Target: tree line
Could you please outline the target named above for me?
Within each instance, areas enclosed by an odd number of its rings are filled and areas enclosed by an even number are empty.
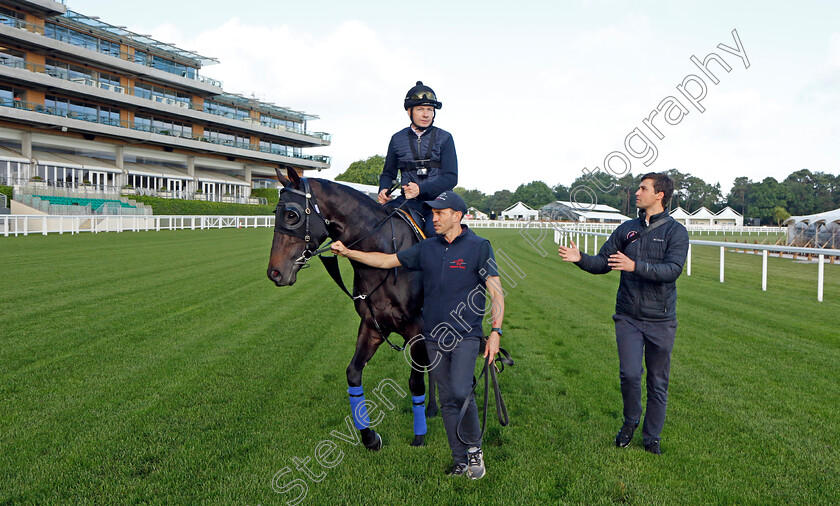
[[[736,178],[730,192],[723,196],[719,183],[711,184],[696,176],[672,169],[667,171],[675,183],[675,191],[670,203],[671,210],[681,207],[690,214],[704,206],[714,213],[728,206],[743,215],[747,224],[758,218],[761,224],[778,224],[793,215],[814,214],[840,208],[840,175],[802,169],[792,173],[780,182],[771,176],[757,182],[745,177]],[[593,193],[598,203],[613,207],[626,216],[635,216],[635,193],[640,182],[641,173],[637,175],[628,174],[620,178],[604,172],[598,172],[589,177],[580,176],[569,186],[558,184],[551,186],[540,180],[521,184],[513,191],[506,189],[487,194],[479,190],[456,187],[455,191],[464,198],[467,205],[488,214],[497,214],[519,201],[536,210],[556,200],[571,201],[571,192],[582,186],[588,187],[587,192],[576,191],[574,198],[583,205],[590,204]],[[385,161],[382,156],[377,155],[353,163],[335,180],[377,185]]]

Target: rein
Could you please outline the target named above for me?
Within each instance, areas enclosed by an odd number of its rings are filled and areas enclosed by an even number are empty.
[[[479,376],[477,381],[474,376],[472,390],[465,400],[461,408],[456,425],[456,436],[462,443],[468,446],[480,446],[486,427],[489,388],[488,385],[491,378],[494,392],[497,417],[501,426],[507,426],[509,423],[508,413],[498,385],[497,372],[500,373],[504,370],[505,366],[513,366],[514,362],[507,351],[501,347],[499,350],[499,357],[492,361],[494,367],[490,367],[491,360],[484,360],[484,365],[482,373]],[[484,400],[482,414],[481,430],[477,441],[471,442],[465,441],[461,434],[460,430],[461,424],[469,407],[469,403],[475,392],[478,382],[484,376]],[[486,338],[482,337],[483,344],[486,346]],[[496,364],[501,362],[501,368]]]

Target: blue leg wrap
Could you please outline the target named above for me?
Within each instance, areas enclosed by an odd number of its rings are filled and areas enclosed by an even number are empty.
[[[425,413],[425,395],[421,395],[419,396],[412,396],[412,409],[414,417],[414,435],[424,435],[427,433],[427,429]]]
[[[370,422],[367,410],[364,404],[365,399],[362,385],[357,387],[348,387],[349,400],[352,412],[353,419],[355,427],[360,430],[369,427]]]

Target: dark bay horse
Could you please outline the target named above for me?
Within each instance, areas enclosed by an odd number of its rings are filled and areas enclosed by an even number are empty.
[[[364,194],[341,184],[319,179],[302,179],[291,168],[286,177],[278,170],[278,179],[283,186],[276,213],[275,229],[267,275],[278,286],[290,286],[296,282],[298,273],[325,239],[339,240],[359,250],[392,253],[406,249],[418,241],[411,227],[393,213],[393,207],[380,205]],[[429,361],[423,340],[414,338],[422,333],[422,281],[419,274],[400,268],[387,270],[369,267],[357,262],[351,262],[354,272],[353,291],[356,311],[361,319],[354,354],[346,370],[353,421],[366,448],[377,450],[381,447],[381,438],[370,426],[362,385],[362,370],[390,333],[400,334],[408,344],[412,366],[408,383],[413,405],[415,437],[412,446],[423,445],[426,431],[426,416],[432,416],[438,411],[433,391],[430,387],[429,407],[424,411],[425,387],[423,373]]]

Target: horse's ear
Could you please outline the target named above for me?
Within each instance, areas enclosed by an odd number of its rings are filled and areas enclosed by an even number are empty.
[[[289,179],[284,176],[279,167],[275,168],[278,180],[284,187],[286,187],[292,184],[292,183]]]
[[[289,167],[287,169],[287,175],[289,180],[291,181],[295,188],[299,188],[300,186],[301,181],[299,176],[293,168]]]

